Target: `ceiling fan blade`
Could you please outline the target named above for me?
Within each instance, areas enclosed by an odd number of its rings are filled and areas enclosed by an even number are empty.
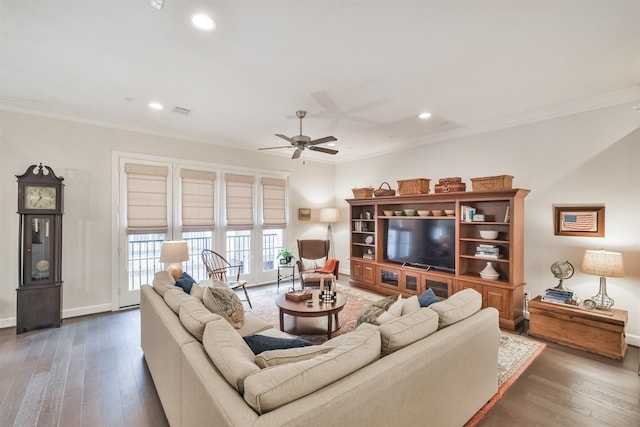
[[[275,134],[275,136],[277,136],[291,143],[295,143],[294,142],[292,139],[285,135],[281,134]]]
[[[291,158],[292,159],[298,159],[301,155],[303,150],[297,149],[296,150],[293,154]]]
[[[306,145],[315,145],[324,143],[329,142],[336,141],[338,140],[334,137],[332,136],[329,136],[325,137],[317,139],[311,141]]]
[[[275,147],[270,147],[258,148],[258,150],[263,150],[278,149],[287,148],[291,148],[291,146],[277,146]]]
[[[335,155],[339,152],[336,150],[331,149],[327,148],[314,146],[311,146],[307,148],[312,151],[318,151],[323,153]]]

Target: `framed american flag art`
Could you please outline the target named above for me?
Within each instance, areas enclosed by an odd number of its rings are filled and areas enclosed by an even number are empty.
[[[554,223],[555,235],[589,237],[604,237],[605,233],[605,207],[601,205],[593,206],[554,206]]]

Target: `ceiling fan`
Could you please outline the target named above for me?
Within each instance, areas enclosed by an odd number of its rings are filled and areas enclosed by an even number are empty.
[[[264,150],[286,148],[294,147],[296,149],[292,156],[292,159],[296,159],[300,157],[302,153],[305,149],[334,155],[339,151],[323,147],[317,145],[338,140],[332,136],[328,136],[312,140],[310,137],[302,134],[302,120],[306,115],[306,111],[297,111],[296,115],[300,120],[300,134],[292,137],[291,138],[282,134],[274,134],[277,136],[289,142],[290,146],[283,146],[260,148],[258,150]]]

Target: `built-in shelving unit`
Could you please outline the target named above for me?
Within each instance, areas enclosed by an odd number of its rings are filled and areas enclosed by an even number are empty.
[[[524,255],[524,200],[529,191],[524,189],[510,189],[488,192],[464,192],[357,199],[349,199],[351,222],[350,260],[351,284],[389,294],[400,292],[407,296],[419,294],[431,287],[437,295],[444,298],[462,289],[473,288],[483,295],[483,305],[494,307],[500,312],[500,326],[512,330],[518,329],[523,321]],[[455,213],[451,216],[402,216],[406,220],[425,221],[436,219],[447,219],[455,222],[455,272],[437,271],[389,262],[384,259],[384,224],[391,216],[385,215],[385,211],[404,211],[405,209],[424,210],[449,210]],[[481,278],[479,274],[486,266],[488,261],[500,275],[496,281]],[[470,208],[484,217],[482,221],[474,221],[462,215]],[[483,239],[480,235],[481,230],[499,231],[496,239]]]

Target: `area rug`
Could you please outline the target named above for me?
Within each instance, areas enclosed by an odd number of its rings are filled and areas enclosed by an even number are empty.
[[[516,334],[501,332],[498,356],[498,391],[487,404],[476,413],[467,423],[464,427],[473,427],[480,421],[542,351],[546,344]],[[335,336],[355,330],[357,318],[366,305],[383,297],[369,292],[346,285],[337,283],[338,292],[347,295],[347,304],[339,315],[343,326],[332,335]],[[273,324],[275,328],[279,328],[279,313],[274,301],[278,293],[275,287],[266,287],[250,289],[250,296],[253,307],[252,312],[261,318]],[[326,340],[325,336],[318,335],[310,336],[303,335],[302,337],[316,344],[320,344]],[[281,287],[280,293],[286,292],[287,288]]]

